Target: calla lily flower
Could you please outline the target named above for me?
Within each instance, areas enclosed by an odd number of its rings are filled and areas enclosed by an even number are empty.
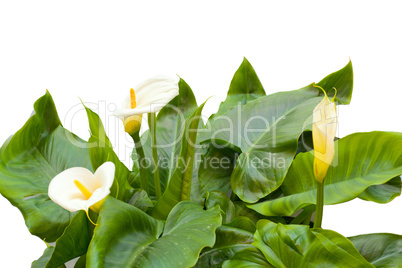
[[[179,94],[178,82],[177,79],[161,76],[156,76],[147,80],[146,80],[139,84],[134,88],[131,89],[129,94],[125,97],[121,106],[113,114],[123,120],[125,131],[132,135],[140,130],[141,125],[142,114],[147,113],[155,113],[160,110],[175,97]]]
[[[79,210],[84,210],[88,213],[89,208],[95,212],[99,212],[99,209],[104,200],[110,193],[110,189],[114,181],[115,167],[114,163],[110,162],[106,162],[98,168],[94,174],[86,168],[80,167],[76,167],[70,168],[60,173],[53,178],[49,184],[48,193],[51,200],[72,213]]]
[[[315,178],[318,182],[322,183],[327,173],[329,167],[334,157],[335,152],[334,143],[335,136],[336,132],[337,122],[336,106],[332,99],[331,102],[323,89],[325,95],[323,100],[315,107],[313,114],[313,126],[312,133],[315,157],[314,158],[314,172]]]

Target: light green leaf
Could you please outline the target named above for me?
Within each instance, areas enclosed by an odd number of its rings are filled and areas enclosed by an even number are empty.
[[[51,95],[48,92],[34,103],[35,113],[26,123],[11,139],[7,140],[0,151],[0,193],[22,212],[27,226],[31,233],[49,242],[55,241],[63,233],[71,218],[71,213],[51,201],[48,195],[48,186],[52,178],[64,170],[73,167],[84,167],[92,171],[87,143],[63,128],[60,123]]]
[[[176,164],[176,167],[169,181],[168,187],[151,211],[152,216],[159,219],[165,219],[174,206],[181,201],[190,200],[191,192],[191,183],[193,178],[192,174],[193,170],[194,154],[195,150],[197,133],[201,116],[201,112],[205,104],[204,103],[196,109],[186,122],[181,143],[181,149],[178,160]]]
[[[130,172],[128,168],[120,161],[118,157],[113,150],[113,147],[110,141],[105,132],[103,124],[99,116],[94,112],[88,108],[84,104],[88,118],[91,135],[88,142],[90,158],[92,163],[93,169],[95,170],[104,163],[108,161],[115,163],[115,177],[114,182],[111,188],[111,195],[121,200],[126,201],[130,200],[133,194],[133,190],[129,183]]]
[[[171,268],[190,267],[194,265],[202,248],[213,245],[215,241],[215,230],[221,223],[220,211],[218,207],[204,211],[201,206],[189,201],[179,203],[170,213],[163,229],[163,222],[155,219],[135,207],[109,197],[105,201],[101,209],[98,221],[99,225],[95,229],[94,236],[87,254],[87,267],[108,267]]]
[[[50,247],[46,249],[43,256],[35,262],[33,263],[33,267],[41,267],[50,268],[62,266],[67,262],[86,253],[90,240],[90,236],[89,231],[87,227],[88,222],[87,221],[86,214],[84,211],[80,211],[73,217],[70,223],[66,228],[62,236],[58,238],[54,247]]]
[[[254,236],[254,245],[262,252],[269,263],[278,268],[283,268],[324,267],[374,267],[361,256],[348,239],[333,231],[321,229],[311,229],[307,226],[303,225],[288,225],[276,224],[266,220],[262,220],[257,223],[257,231]]]
[[[356,248],[365,259],[378,268],[382,268],[401,267],[402,263],[402,237],[401,235],[382,233],[374,234],[361,235],[349,238]]]
[[[199,142],[206,143],[211,143],[216,147],[227,147],[237,152],[241,153],[231,176],[231,185],[234,192],[239,198],[248,203],[253,203],[277,189],[281,184],[297,151],[298,145],[298,139],[302,132],[310,127],[314,107],[322,100],[321,92],[311,84],[299,90],[278,93],[256,99],[243,106],[239,105],[218,116],[214,116],[207,124],[207,131],[203,131],[200,136]],[[323,79],[318,85],[325,85],[325,90],[331,93],[333,86],[338,86],[340,91],[347,91],[350,95],[352,90],[350,81],[344,78],[354,76],[349,65]]]
[[[371,132],[369,133],[357,133],[350,135],[335,142],[336,153],[334,158],[337,166],[330,166],[326,177],[324,181],[324,202],[326,205],[337,204],[351,200],[357,197],[368,187],[372,185],[380,185],[385,183],[391,179],[402,174],[402,134],[389,132]],[[316,204],[316,184],[313,172],[313,165],[314,157],[312,153],[301,153],[296,158],[293,163],[281,188],[285,196],[274,200],[251,205],[249,207],[264,215],[291,215],[299,209],[312,204]]]

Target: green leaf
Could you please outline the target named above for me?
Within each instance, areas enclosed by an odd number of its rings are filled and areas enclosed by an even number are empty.
[[[269,263],[278,268],[285,268],[322,267],[374,267],[361,256],[348,239],[333,231],[320,229],[311,229],[307,226],[301,225],[286,225],[278,224],[265,220],[261,220],[257,225],[257,231],[254,236],[255,241],[253,245],[260,249]]]
[[[334,157],[336,166],[330,166],[326,177],[324,181],[324,202],[326,205],[337,204],[351,200],[357,197],[369,186],[383,184],[393,178],[402,174],[402,134],[389,132],[371,132],[369,133],[357,133],[350,135],[335,142],[336,153]],[[293,163],[281,188],[285,196],[271,201],[250,205],[249,207],[264,215],[291,215],[299,209],[312,204],[316,204],[316,184],[313,172],[313,165],[314,157],[312,153],[301,153],[296,158]]]
[[[77,261],[74,266],[74,268],[85,268],[86,266],[86,255],[82,255]]]
[[[218,207],[204,211],[201,206],[191,202],[181,202],[172,210],[167,219],[163,231],[163,222],[155,219],[135,207],[109,197],[105,201],[101,209],[98,221],[99,225],[95,229],[94,236],[87,254],[87,266],[92,267],[139,267],[143,268],[160,267],[190,267],[194,265],[202,248],[213,245],[215,241],[215,230],[221,223],[220,211]]]
[[[220,227],[216,230],[216,242],[212,248],[205,248],[201,253],[197,263],[194,267],[197,268],[202,268],[206,267],[213,268],[222,267],[222,263],[226,260],[230,259],[235,253],[246,248],[254,247],[250,244],[253,242],[253,235],[255,231],[255,226],[248,218],[244,217],[240,217],[235,220],[228,225],[224,225]]]
[[[278,93],[258,98],[242,106],[237,106],[218,116],[214,116],[207,126],[209,131],[204,130],[200,137],[200,142],[204,143],[208,142],[214,144],[215,147],[227,147],[237,152],[241,153],[231,176],[231,185],[234,192],[239,198],[248,203],[253,203],[277,189],[281,184],[297,151],[299,137],[303,131],[307,130],[311,122],[313,111],[316,106],[322,99],[320,91],[311,84],[299,90]],[[352,76],[351,69],[345,67],[341,70],[326,77],[318,85],[324,84],[328,93],[335,85],[340,88],[338,94],[342,91],[352,92],[352,84],[345,80],[345,76]]]
[[[3,145],[1,152],[1,160],[5,165],[12,159],[25,152],[30,149],[34,148],[60,125],[61,125],[53,100],[49,92],[46,90],[46,94],[37,100],[34,105],[34,113],[20,130],[18,131],[9,139]]]
[[[142,189],[137,189],[132,197],[128,203],[140,209],[145,212],[147,212],[153,207],[153,203],[151,199],[148,196],[146,192]]]
[[[348,238],[353,243],[355,247],[365,259],[378,268],[382,268],[399,267],[402,263],[402,237],[401,235],[382,233],[374,234],[361,235]]]
[[[71,213],[54,203],[48,196],[48,186],[52,178],[64,170],[73,167],[84,167],[92,171],[87,143],[63,128],[60,124],[51,95],[47,92],[44,96],[37,100],[34,106],[36,112],[17,133],[2,146],[0,158],[0,193],[22,212],[27,226],[31,233],[49,242],[55,241],[63,233],[71,218]]]
[[[216,115],[211,116],[217,116],[224,113],[232,107],[238,105],[243,105],[250,101],[266,95],[262,85],[254,69],[247,59],[245,57],[242,63],[234,75],[231,82],[227,96],[226,101],[222,102]]]
[[[221,192],[217,191],[213,191],[211,192],[206,194],[205,207],[208,208],[206,209],[215,207],[217,205],[220,207],[224,215],[223,219],[223,223],[227,223],[233,221],[231,220],[235,218],[235,207],[231,200],[230,200],[228,196]]]
[[[44,252],[44,253],[41,258],[40,258],[37,260],[32,262],[31,268],[43,268],[47,264],[48,260],[51,256],[54,250],[54,247],[47,247]],[[66,267],[64,264],[57,267],[58,268],[64,268]]]
[[[238,153],[229,148],[217,148],[208,142],[207,144],[202,145],[205,149],[205,153],[202,154],[200,166],[198,172],[198,176],[200,183],[200,190],[202,194],[205,194],[206,192],[219,191],[226,193],[231,189],[230,182],[231,175],[237,159]]]
[[[191,192],[191,187],[194,157],[197,133],[202,110],[205,104],[204,103],[196,109],[186,122],[181,143],[181,149],[177,163],[166,190],[150,212],[152,216],[159,219],[165,219],[174,206],[181,201],[190,200]]]
[[[225,268],[274,268],[265,258],[262,252],[258,249],[254,247],[250,247],[252,248],[247,248],[237,252],[234,255],[230,260],[225,261],[222,267]]]
[[[401,189],[402,183],[401,178],[402,177],[398,176],[394,178],[383,184],[379,185],[374,185],[370,186],[358,196],[361,199],[368,201],[373,201],[379,203],[386,203],[390,202],[395,198],[401,195]]]
[[[156,134],[158,154],[159,171],[162,194],[165,190],[168,182],[173,173],[181,148],[181,142],[183,135],[186,121],[194,112],[198,108],[195,97],[189,85],[182,79],[179,80],[179,95],[170,101],[158,114],[156,124]],[[151,162],[152,156],[151,137],[148,129],[141,137],[143,147],[146,158]],[[152,179],[149,181],[151,197],[155,196],[154,180]],[[133,150],[132,159],[137,162],[136,150]],[[152,168],[148,168],[149,177],[153,179]]]
[[[99,116],[94,112],[88,108],[84,105],[87,114],[91,135],[88,141],[89,147],[89,153],[92,165],[94,170],[95,170],[104,163],[108,161],[115,163],[115,177],[114,182],[111,188],[111,195],[121,200],[126,201],[130,200],[133,194],[133,190],[129,183],[129,178],[131,174],[128,168],[120,161],[118,157],[114,151],[111,143],[105,132],[103,124]]]
[[[317,84],[326,90],[326,91],[330,91],[328,96],[332,98],[336,91],[330,89],[334,87],[336,88],[337,92],[335,100],[338,104],[349,104],[351,100],[353,89],[353,71],[352,62],[350,61],[345,67],[338,71],[333,73],[326,77]],[[320,94],[323,95],[322,91]]]
[[[85,211],[80,211],[73,217],[70,223],[66,228],[62,236],[57,239],[55,246],[46,249],[43,256],[39,259],[35,265],[39,265],[36,267],[42,267],[49,268],[63,266],[67,262],[86,253],[90,240],[90,236],[89,231],[87,227],[87,220]]]

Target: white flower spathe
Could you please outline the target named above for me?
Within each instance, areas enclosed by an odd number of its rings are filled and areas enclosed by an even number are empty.
[[[104,199],[110,194],[110,189],[114,181],[115,167],[114,163],[110,162],[106,162],[98,168],[94,174],[86,168],[80,167],[76,167],[70,168],[60,173],[53,178],[49,185],[48,194],[51,200],[67,210],[73,212],[80,210],[88,211],[88,209]]]
[[[131,98],[129,93],[127,90],[127,94],[120,108],[117,109],[113,114],[123,120],[129,117],[135,115],[140,115],[146,113],[154,113],[160,110],[175,97],[179,94],[179,90],[178,83],[177,79],[164,76],[156,76],[151,78],[144,81],[133,88],[135,93],[136,103],[136,107],[131,109]]]

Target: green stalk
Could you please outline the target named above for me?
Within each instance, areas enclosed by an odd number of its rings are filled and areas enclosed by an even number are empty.
[[[144,152],[139,134],[139,131],[137,132],[131,136],[133,139],[135,144],[136,152],[137,152],[140,172],[140,187],[149,194],[149,188],[147,174],[147,170],[143,167],[141,163],[143,163],[146,161]]]
[[[316,207],[314,224],[314,228],[321,228],[323,214],[324,198],[324,182],[321,182],[321,183],[317,181],[317,196]]]
[[[151,137],[152,149],[153,165],[154,173],[153,171],[154,177],[155,190],[156,200],[159,200],[162,194],[161,193],[160,179],[158,165],[157,143],[156,138],[156,118],[155,113],[148,113],[148,121]]]

